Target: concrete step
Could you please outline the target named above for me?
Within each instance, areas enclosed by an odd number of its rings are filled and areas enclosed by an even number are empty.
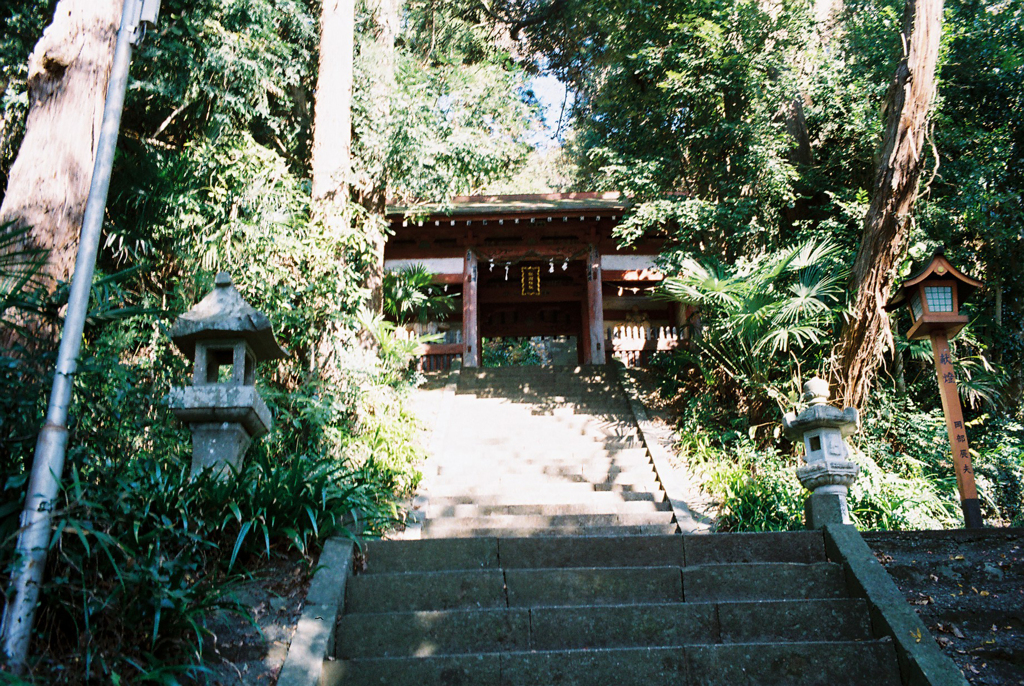
[[[613,537],[581,539],[574,537],[538,539],[496,538],[405,541],[367,541],[365,550],[370,572],[398,572],[496,568],[537,568],[647,566],[701,566],[719,565],[718,570],[729,564],[794,563],[809,565],[825,562],[824,541],[821,531],[800,531],[771,533],[651,536],[620,539]]]
[[[569,524],[534,526],[509,526],[503,527],[462,529],[458,530],[425,526],[422,534],[426,537],[562,537],[566,536],[587,537],[601,537],[610,536],[631,537],[655,535],[679,534],[679,526],[674,522],[666,524],[645,524],[579,527],[574,524]]]
[[[433,538],[449,536],[455,537],[485,535],[492,531],[511,530],[538,532],[546,530],[563,534],[582,533],[594,528],[623,527],[635,527],[639,533],[645,527],[667,528],[674,530],[672,511],[649,511],[640,513],[606,514],[506,515],[493,515],[477,517],[427,517],[423,527],[423,534]]]
[[[532,491],[528,493],[508,493],[488,496],[465,494],[449,497],[431,496],[426,489],[421,492],[428,497],[429,507],[442,509],[468,505],[483,507],[528,506],[573,504],[578,505],[609,506],[635,502],[656,504],[662,507],[667,503],[664,493],[596,491],[589,489],[581,493],[577,492],[577,497],[567,499],[562,489],[549,489],[542,491]]]
[[[836,563],[822,562],[813,564],[790,563],[750,563],[685,566],[682,573],[687,600],[691,602],[844,598],[848,593],[842,568]]]
[[[478,448],[474,451],[456,452],[449,447],[445,452],[443,463],[455,468],[479,464],[516,464],[549,465],[575,464],[593,460],[600,460],[624,464],[650,462],[646,448],[619,448],[607,449],[602,446],[580,445],[556,452],[547,451],[537,452],[523,451],[518,449],[504,453],[489,453],[483,456]]]
[[[658,503],[647,501],[619,502],[540,504],[507,504],[499,505],[457,504],[437,505],[431,501],[425,515],[430,520],[437,520],[441,518],[474,518],[494,516],[535,516],[550,517],[562,515],[635,514],[647,514],[671,511],[671,505],[666,501]]]
[[[452,432],[446,437],[442,457],[446,459],[493,459],[504,456],[519,456],[540,459],[544,456],[550,456],[554,459],[563,455],[612,453],[627,450],[641,450],[644,446],[634,432],[615,435],[596,434],[592,435],[578,434],[552,435],[551,432],[524,427],[515,432],[499,437],[465,431]]]
[[[361,574],[352,578],[347,588],[346,613],[395,612],[512,607],[611,605],[647,603],[696,602],[838,599],[848,597],[840,566],[830,563],[804,565],[789,563],[756,563],[752,564],[691,567],[668,566],[504,569],[491,568],[470,570]]]
[[[852,641],[870,638],[871,630],[866,600],[856,599],[785,602],[697,603],[667,603],[624,605],[567,606],[443,611],[347,614],[341,619],[337,657],[344,659],[372,657],[414,657],[525,650],[552,650],[671,646],[707,644],[712,636],[726,643],[833,641]]]
[[[647,648],[643,647],[585,650],[492,652],[458,656],[366,658],[325,663],[322,685],[337,686],[377,683],[393,686],[420,686],[430,684],[460,684],[478,686],[648,686],[652,684],[791,686],[842,684],[849,686],[895,686],[901,683],[892,642],[873,641],[851,642],[758,643]]]
[[[535,498],[560,497],[565,502],[585,502],[589,495],[595,492],[605,492],[622,494],[624,499],[644,499],[650,496],[661,501],[666,495],[658,482],[636,484],[632,483],[604,483],[561,481],[526,481],[497,483],[497,481],[471,484],[457,483],[447,479],[441,479],[436,482],[427,483],[420,491],[430,498],[439,497],[471,497],[475,502],[479,498],[503,498],[510,495],[525,504],[532,502]]]
[[[489,481],[515,479],[526,477],[540,476],[557,479],[561,481],[615,483],[636,483],[655,479],[655,474],[652,464],[621,465],[613,463],[554,465],[510,463],[512,464],[481,464],[470,466],[461,466],[453,468],[446,465],[439,465],[437,475],[448,479],[449,474],[454,474],[453,478],[463,482],[482,480]]]

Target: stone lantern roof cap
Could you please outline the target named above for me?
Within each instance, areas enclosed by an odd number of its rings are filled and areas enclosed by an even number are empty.
[[[269,318],[263,313],[256,310],[243,299],[232,283],[230,275],[226,272],[219,272],[215,279],[215,288],[194,307],[176,320],[169,333],[172,340],[186,357],[193,358],[197,341],[225,339],[241,339],[247,342],[258,362],[288,357],[288,353],[276,341]]]
[[[855,408],[848,408],[841,410],[830,405],[822,404],[815,404],[808,407],[797,415],[792,413],[785,415],[783,419],[784,433],[792,440],[800,441],[806,432],[821,428],[832,428],[840,430],[841,434],[845,437],[857,432],[860,426],[859,415]]]

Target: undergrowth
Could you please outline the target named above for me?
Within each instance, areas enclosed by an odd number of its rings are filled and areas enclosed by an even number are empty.
[[[781,410],[755,425],[741,409],[743,405],[739,388],[711,373],[702,373],[694,366],[695,356],[682,351],[655,359],[654,377],[664,398],[675,401],[679,458],[699,476],[704,488],[718,504],[717,529],[723,531],[793,530],[803,528],[803,504],[807,494],[795,476],[801,449],[781,435]],[[858,529],[936,529],[963,526],[942,409],[921,407],[908,397],[899,397],[883,388],[877,390],[862,417],[862,431],[849,439],[852,458],[862,470],[848,497],[851,516]],[[1024,521],[1024,429],[1019,422],[979,414],[967,424],[972,437],[972,455],[984,517],[989,525],[1021,525]]]
[[[327,537],[379,532],[399,520],[394,497],[416,486],[421,452],[412,439],[417,426],[404,407],[405,392],[415,380],[399,345],[373,355],[353,356],[331,384],[308,376],[301,384],[275,382],[272,369],[260,369],[261,388],[276,422],[270,434],[252,444],[239,471],[219,476],[209,471],[190,477],[190,435],[169,411],[166,398],[170,387],[186,383],[188,366],[154,324],[131,319],[105,327],[88,346],[77,375],[69,448],[31,650],[33,660],[26,683],[49,684],[110,683],[190,683],[203,681],[206,624],[217,612],[236,612],[244,622],[250,610],[233,599],[238,584],[257,576],[271,557],[287,556],[310,571],[320,545]],[[49,361],[11,354],[5,357],[0,380],[1,451],[5,478],[0,509],[4,577],[9,578],[13,546],[33,445],[28,439],[40,418],[50,380]],[[21,681],[0,670],[0,683]]]

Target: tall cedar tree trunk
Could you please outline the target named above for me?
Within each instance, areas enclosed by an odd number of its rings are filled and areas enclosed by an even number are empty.
[[[68,281],[72,274],[84,212],[89,190],[122,3],[118,0],[60,0],[56,6],[53,20],[30,55],[28,81],[29,108],[23,141],[10,171],[8,184],[0,210],[0,223],[14,222],[19,226],[31,226],[30,239],[34,246],[47,249],[49,253],[43,273],[55,280]]]
[[[370,290],[366,307],[372,313],[382,313],[383,297],[384,250],[387,224],[385,218],[388,191],[387,166],[387,130],[391,121],[391,101],[395,88],[395,43],[399,27],[401,0],[369,0],[368,5],[374,17],[375,42],[374,56],[377,60],[369,91],[371,125],[378,128],[375,136],[378,149],[368,150],[376,159],[368,162],[367,166],[377,170],[375,178],[367,179],[364,187],[359,191],[359,202],[368,211],[362,227],[371,255],[369,272],[366,276],[366,286]],[[365,345],[374,345],[369,336],[363,336]]]
[[[322,7],[318,79],[314,111],[314,130],[312,150],[312,201],[314,218],[329,223],[338,220],[344,215],[351,170],[351,107],[352,101],[355,0],[325,0]]]
[[[348,206],[352,167],[351,157],[355,0],[324,0],[321,13],[319,66],[315,100],[311,168],[311,217],[328,236],[339,236],[348,232],[352,217]],[[338,331],[333,328],[323,331],[315,350],[310,351],[310,369],[328,377],[337,370],[335,354],[338,348]],[[340,289],[348,284],[338,284]]]
[[[910,230],[910,216],[924,162],[922,153],[929,110],[935,91],[935,72],[942,27],[942,0],[906,0],[903,37],[908,52],[897,68],[887,99],[887,122],[871,205],[865,217],[863,235],[852,273],[851,286],[856,293],[851,314],[843,329],[835,351],[833,374],[843,406],[861,407],[867,399],[874,377],[885,350],[893,345],[889,319],[884,307],[889,300],[899,264],[905,256]]]

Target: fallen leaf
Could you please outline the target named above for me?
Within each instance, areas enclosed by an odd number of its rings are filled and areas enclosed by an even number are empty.
[[[983,590],[979,593],[980,596],[985,597],[989,596],[991,594],[987,591]]]
[[[963,560],[965,559],[963,555],[961,554],[962,555],[957,555],[952,558],[952,559],[957,560]]]
[[[958,638],[963,639],[964,635],[956,626],[952,626],[952,631],[954,635]]]

